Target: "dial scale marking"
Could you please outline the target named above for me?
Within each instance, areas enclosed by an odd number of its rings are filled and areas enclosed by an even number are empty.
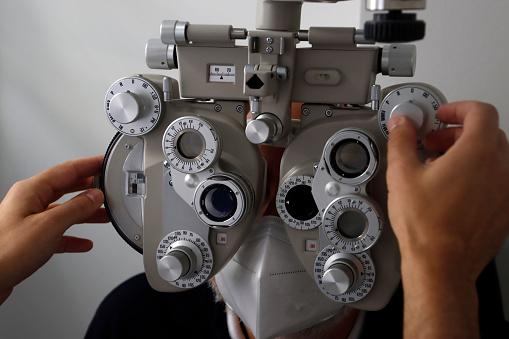
[[[202,255],[198,260],[202,264],[195,268],[195,272],[190,276],[183,277],[173,281],[167,281],[174,286],[188,289],[196,287],[205,282],[206,282],[212,270],[213,264],[213,254],[209,245],[201,236],[194,232],[183,230],[178,230],[170,233],[162,239],[159,245],[156,256],[157,261],[161,260],[171,249],[173,244],[177,242],[187,241],[195,245],[199,249],[200,253],[195,253],[195,255]]]
[[[351,196],[346,196],[334,200],[327,208],[323,216],[323,220],[324,230],[328,239],[335,247],[344,252],[351,253],[357,253],[365,251],[374,245],[382,230],[382,226],[379,214],[376,206],[367,200],[361,197]],[[337,229],[337,222],[340,215],[346,211],[358,213],[364,216],[366,225],[364,230],[360,236],[353,238],[348,238],[340,234]]]
[[[277,193],[276,202],[276,206],[278,213],[285,223],[291,227],[300,230],[310,230],[315,228],[321,225],[322,220],[321,215],[319,212],[314,216],[307,220],[300,220],[291,216],[287,209],[286,202],[286,197],[289,191],[293,188],[300,185],[312,186],[313,177],[302,175],[298,176],[293,176],[285,180],[280,186]]]
[[[146,79],[139,77],[127,77],[120,79],[111,86],[106,94],[105,103],[105,107],[108,118],[111,124],[120,132],[127,135],[138,136],[148,133],[156,126],[160,119],[162,110],[161,97],[156,86]],[[118,121],[119,117],[115,118],[115,115],[129,116],[126,121],[122,122]]]
[[[172,166],[178,170],[185,173],[196,173],[204,170],[210,166],[214,161],[218,154],[219,141],[215,129],[207,121],[200,117],[192,116],[178,118],[168,126],[163,138],[163,151],[166,157]],[[188,157],[179,150],[179,139],[183,137],[187,133],[194,133],[200,138],[202,143],[200,152],[196,157],[192,158]]]
[[[370,256],[367,252],[363,252],[354,254],[342,253],[336,248],[332,246],[326,246],[320,253],[315,260],[314,269],[314,276],[319,288],[329,299],[343,303],[350,303],[358,301],[365,297],[371,290],[375,281],[375,269],[374,264]],[[357,279],[348,291],[340,295],[333,295],[325,290],[322,279],[325,272],[325,269],[332,256],[339,257],[352,264],[357,268]]]

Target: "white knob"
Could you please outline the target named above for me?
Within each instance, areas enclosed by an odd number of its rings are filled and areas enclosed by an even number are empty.
[[[109,108],[111,116],[120,123],[125,124],[130,123],[136,120],[140,112],[140,105],[136,94],[129,92],[124,92],[116,94],[112,97]]]
[[[348,265],[341,263],[334,263],[324,274],[322,278],[323,288],[329,293],[336,296],[343,294],[349,290],[352,286],[354,282],[354,274],[352,270]]]
[[[161,277],[167,281],[175,281],[185,276],[190,272],[195,269],[196,264],[196,260],[194,254],[191,250],[181,247],[171,250],[168,254],[158,261],[158,271]]]
[[[417,132],[419,131],[423,125],[424,121],[424,113],[422,109],[418,106],[410,102],[405,102],[395,106],[390,115],[390,117],[401,115],[407,117],[412,123]]]

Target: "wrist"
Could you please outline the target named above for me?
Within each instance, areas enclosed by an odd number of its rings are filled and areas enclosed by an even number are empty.
[[[412,338],[450,337],[473,338],[478,338],[479,334],[478,315],[478,300],[475,279],[465,278],[464,274],[457,271],[451,263],[447,263],[444,259],[434,261],[430,259],[421,261],[410,260],[406,256],[402,261],[402,279],[404,295],[405,321],[405,337]]]

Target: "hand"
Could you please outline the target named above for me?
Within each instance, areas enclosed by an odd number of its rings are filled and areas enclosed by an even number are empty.
[[[478,333],[477,300],[475,285],[478,276],[500,248],[509,231],[509,145],[504,132],[499,129],[497,111],[493,106],[475,102],[461,102],[442,106],[437,113],[440,120],[445,123],[459,125],[429,134],[423,144],[432,152],[445,152],[444,156],[421,163],[417,156],[415,132],[410,122],[404,118],[396,118],[389,122],[388,164],[387,175],[389,194],[389,216],[392,227],[398,239],[402,257],[402,277],[405,300],[405,334],[411,338],[444,336],[449,337],[476,337]]]
[[[51,168],[31,178],[19,182],[13,185],[0,205],[0,304],[9,296],[15,286],[32,274],[49,260],[54,253],[75,252],[87,252],[94,246],[90,240],[72,237],[64,236],[64,232],[75,223],[101,223],[109,221],[104,209],[100,208],[104,199],[101,190],[93,189],[93,176],[100,172],[102,165],[103,157],[100,156],[69,161]],[[62,204],[52,204],[65,194],[87,189],[87,191]]]
[[[429,159],[424,165],[418,160],[415,145],[415,132],[407,120],[393,120],[389,126],[393,128],[390,133],[387,176],[389,192],[389,211],[391,223],[398,238],[403,255],[410,254],[428,258],[432,255],[456,271],[460,268],[474,280],[497,252],[509,231],[509,162],[509,146],[504,132],[499,129],[497,111],[492,105],[470,102],[461,102],[442,106],[437,113],[441,122],[463,126],[444,129],[428,135],[424,143],[426,148],[433,152],[446,152],[439,159]]]

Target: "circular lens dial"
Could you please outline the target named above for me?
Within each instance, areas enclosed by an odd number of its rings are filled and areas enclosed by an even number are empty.
[[[445,104],[446,100],[442,93],[428,85],[420,84],[409,84],[397,88],[391,91],[383,100],[380,105],[378,117],[379,122],[382,133],[388,138],[389,134],[387,124],[391,117],[402,115],[408,118],[413,124],[417,133],[418,142],[418,147],[423,147],[423,140],[425,135],[442,127],[442,123],[438,118],[436,113],[441,105]]]
[[[156,257],[160,276],[174,286],[182,288],[193,288],[207,281],[213,266],[213,257],[211,249],[206,240],[196,233],[185,230],[177,230],[169,234],[162,239],[158,248]]]
[[[187,116],[174,120],[168,127],[164,135],[162,145],[164,154],[172,166],[180,172],[189,173],[196,173],[202,171],[210,166],[215,160],[219,152],[220,143],[215,130],[211,124],[203,118],[194,116]]]
[[[276,202],[276,206],[278,213],[284,222],[295,229],[304,230],[312,229],[318,227],[321,223],[321,216],[312,194],[311,189],[313,178],[309,176],[294,176],[285,180],[280,186],[277,193]]]
[[[109,89],[106,95],[105,104],[106,113],[112,125],[120,132],[127,135],[137,136],[145,134],[151,131],[157,124],[160,119],[162,107],[161,102],[161,96],[157,87],[149,81],[141,77],[127,77],[118,80]]]
[[[358,253],[367,250],[375,243],[379,236],[382,228],[382,224],[379,211],[374,202],[369,202],[366,197],[354,196],[352,195],[339,198],[333,201],[326,209],[323,218],[324,229],[327,237],[335,247],[342,251],[350,253]]]
[[[355,254],[345,253],[332,246],[326,246],[320,253],[315,260],[314,269],[314,274],[315,280],[320,289],[326,296],[332,300],[343,303],[350,303],[358,301],[365,297],[372,289],[375,279],[375,269],[374,264],[370,256],[365,252]]]

